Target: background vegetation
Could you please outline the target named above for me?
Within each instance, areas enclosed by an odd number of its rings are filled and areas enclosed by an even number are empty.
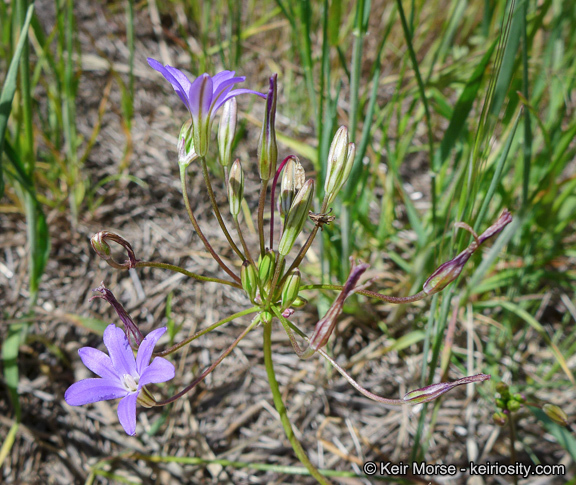
[[[247,77],[246,86],[265,91],[269,74],[279,73],[278,128],[282,156],[296,152],[308,172],[322,181],[329,144],[337,126],[347,125],[358,148],[355,167],[336,209],[337,222],[325,230],[306,267],[309,282],[340,282],[347,276],[349,254],[370,263],[375,288],[402,296],[419,290],[428,274],[471,242],[468,233],[453,231],[454,222],[465,221],[480,233],[508,207],[515,219],[493,245],[473,257],[460,280],[422,305],[394,307],[359,298],[351,302],[329,349],[366,386],[393,395],[443,377],[454,378],[477,371],[492,374],[492,381],[466,390],[428,407],[391,411],[367,402],[315,359],[302,364],[293,356],[287,339],[275,334],[281,378],[302,440],[316,462],[343,477],[359,474],[367,459],[465,463],[471,460],[510,460],[509,432],[492,424],[495,383],[505,381],[533,402],[551,402],[574,414],[575,320],[575,162],[576,4],[569,0],[480,1],[438,0],[226,1],[112,2],[14,0],[0,3],[0,196],[0,307],[3,375],[0,390],[0,462],[5,483],[138,482],[269,483],[300,471],[270,407],[258,340],[248,340],[216,376],[181,405],[143,417],[144,434],[128,439],[118,432],[113,403],[80,411],[64,405],[63,392],[81,373],[76,349],[96,344],[112,313],[100,304],[87,305],[90,290],[105,280],[146,330],[168,323],[186,334],[245,304],[240,296],[156,272],[118,273],[93,257],[87,238],[100,229],[118,230],[146,257],[179,260],[181,265],[212,275],[216,270],[187,226],[178,188],[175,139],[187,113],[168,85],[145,64],[148,55],[195,74],[233,68]],[[516,460],[567,464],[570,478],[550,478],[550,483],[573,483],[576,443],[571,429],[556,424],[528,405],[517,414]],[[255,152],[263,106],[255,99],[244,98],[236,151],[249,173],[246,194],[250,207],[256,206],[257,175]],[[224,348],[235,332],[224,329],[177,362],[184,374],[197,373]],[[299,319],[309,330],[335,295],[318,294]],[[206,226],[212,219],[199,182],[195,186],[198,215]]]

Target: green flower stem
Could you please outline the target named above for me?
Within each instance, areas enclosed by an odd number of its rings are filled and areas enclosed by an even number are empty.
[[[271,345],[271,323],[264,323],[263,342],[264,358],[266,370],[275,406],[280,416],[281,422],[288,440],[289,440],[296,455],[303,465],[308,469],[310,473],[320,484],[326,485],[331,484],[318,470],[310,461],[300,443],[295,436],[286,410],[275,374],[272,360]]]
[[[186,167],[180,165],[180,174],[183,197],[188,215],[193,226],[203,243],[207,251],[209,251],[212,256],[224,271],[230,275],[237,283],[241,283],[240,279],[221,259],[210,244],[201,230],[195,217],[191,209],[190,203],[187,192]]]
[[[397,297],[381,294],[373,291],[365,290],[360,290],[355,292],[355,293],[390,303],[397,304],[411,303],[426,298],[428,295],[423,291],[416,294],[405,297]],[[320,289],[340,291],[343,291],[343,286],[339,285],[319,284],[314,284],[312,285],[304,285],[300,287],[300,290],[305,290]]]
[[[320,226],[315,226],[304,245],[300,250],[298,254],[293,262],[289,268],[285,273],[281,281],[280,282],[280,286],[282,286],[286,279],[293,269],[298,268],[307,252],[310,248]]]
[[[223,353],[220,357],[203,372],[188,386],[170,398],[165,400],[156,402],[154,406],[163,406],[172,403],[187,393],[206,378],[206,376],[212,372],[232,351],[238,344],[260,321],[260,314],[258,314],[251,323]]]
[[[237,232],[241,242],[243,248],[246,254],[246,257],[251,264],[256,268],[256,266],[253,259],[249,249],[245,241],[237,216],[234,216],[234,221]]]
[[[134,267],[150,267],[155,268],[166,269],[183,274],[191,278],[201,281],[214,282],[234,287],[240,289],[242,288],[240,284],[217,278],[208,277],[199,275],[186,270],[180,267],[173,265],[165,263],[150,261],[151,262],[143,261],[138,261]]]
[[[220,211],[216,202],[215,194],[214,194],[211,183],[205,158],[206,157],[200,157],[201,165],[204,178],[207,189],[214,213],[223,232],[231,247],[241,260],[244,261],[246,258],[242,253],[233,240],[227,229],[226,225],[222,218]]]
[[[203,335],[217,328],[218,327],[235,319],[249,314],[254,313],[259,310],[259,307],[255,306],[254,307],[247,309],[229,316],[217,322],[187,338],[181,342],[165,350],[160,352],[154,353],[154,356],[158,356],[163,357],[172,353],[178,350],[189,343]]]
[[[264,210],[268,180],[261,180],[261,185],[259,201],[258,212],[258,228],[260,244],[260,251],[262,257],[265,253],[265,248],[264,229],[263,225],[264,215]]]

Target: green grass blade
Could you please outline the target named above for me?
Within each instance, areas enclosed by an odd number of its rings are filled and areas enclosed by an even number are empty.
[[[0,96],[0,197],[2,197],[4,190],[4,183],[2,165],[2,156],[4,152],[4,145],[8,121],[10,114],[13,100],[17,85],[18,66],[25,46],[27,42],[28,35],[28,31],[33,14],[34,8],[33,4],[28,7],[23,27],[21,30],[20,37],[10,64],[2,89]]]

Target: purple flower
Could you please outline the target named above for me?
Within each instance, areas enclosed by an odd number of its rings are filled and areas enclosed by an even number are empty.
[[[207,151],[210,125],[217,110],[228,100],[241,94],[250,93],[266,98],[264,94],[248,89],[233,89],[234,84],[245,81],[245,76],[235,76],[235,71],[223,71],[212,77],[206,73],[198,76],[192,83],[183,72],[171,66],[163,66],[160,62],[148,57],[148,62],[151,67],[161,73],[170,83],[191,114],[193,122],[194,150],[200,156],[205,156]]]
[[[70,386],[65,394],[65,400],[69,405],[78,406],[104,400],[122,398],[118,406],[118,416],[121,424],[127,434],[134,435],[136,428],[136,405],[139,394],[144,385],[155,383],[163,383],[175,377],[175,370],[173,364],[161,357],[157,357],[150,363],[151,358],[155,344],[166,331],[166,327],[157,329],[151,332],[142,342],[135,357],[128,340],[123,330],[111,323],[104,332],[104,343],[109,352],[109,356],[99,350],[88,347],[81,348],[78,352],[83,363],[93,372],[102,378],[85,379]]]

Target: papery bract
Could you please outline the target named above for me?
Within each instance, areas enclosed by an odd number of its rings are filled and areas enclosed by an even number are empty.
[[[155,344],[166,331],[166,327],[154,330],[141,342],[136,359],[125,334],[120,328],[111,323],[104,332],[104,343],[109,352],[109,356],[99,350],[88,347],[81,348],[78,352],[83,363],[101,378],[88,378],[73,384],[65,393],[65,400],[70,405],[77,406],[111,399],[122,398],[118,406],[118,416],[121,424],[127,434],[134,435],[136,428],[136,405],[139,394],[143,387],[148,384],[165,382],[175,377],[174,365],[162,357],[157,357],[150,363],[151,358]]]

